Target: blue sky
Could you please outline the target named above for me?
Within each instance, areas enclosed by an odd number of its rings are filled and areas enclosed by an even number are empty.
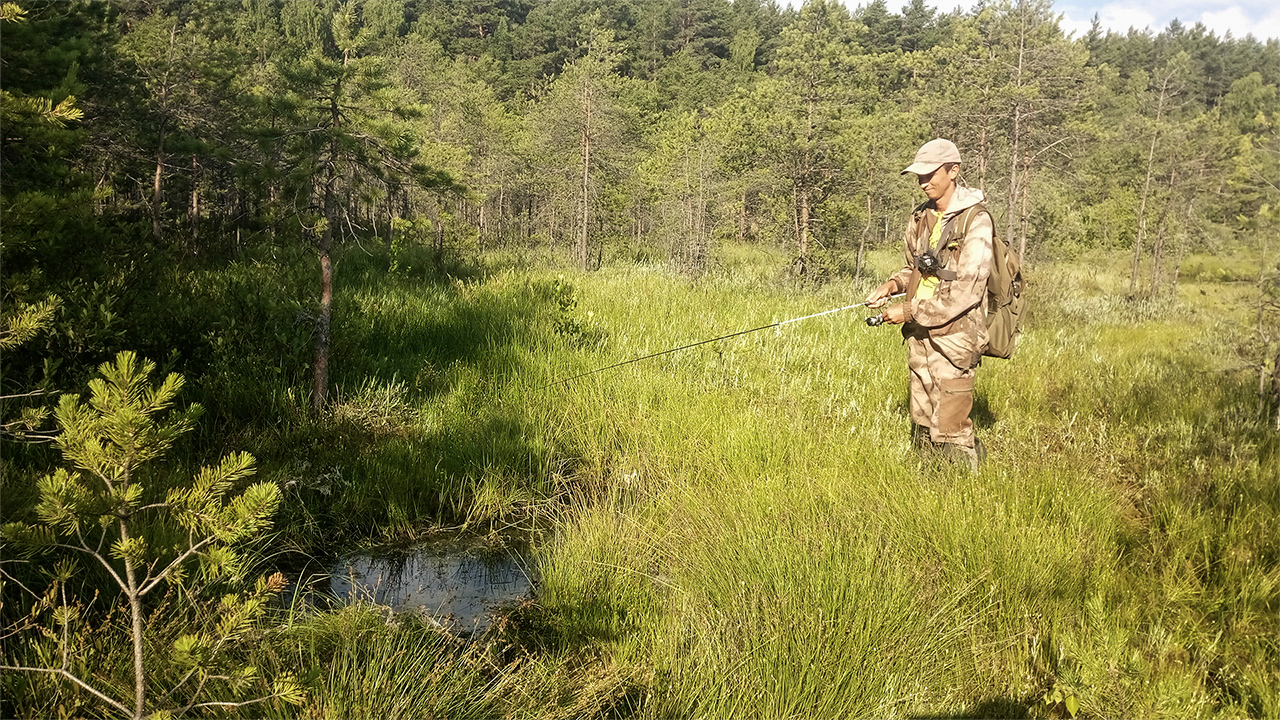
[[[1250,34],[1261,41],[1270,38],[1280,39],[1280,3],[1276,0],[1058,0],[1053,7],[1062,17],[1061,25],[1066,32],[1081,36],[1088,31],[1093,15],[1097,14],[1104,29],[1125,33],[1130,28],[1149,28],[1155,32],[1162,30],[1175,18],[1190,27],[1199,21],[1222,38],[1227,32],[1238,38]],[[957,6],[968,10],[975,2],[950,0],[926,0],[928,4],[948,12]],[[907,3],[903,0],[887,0],[888,9],[895,10]],[[842,0],[850,8],[864,4],[864,0]],[[782,0],[796,8],[803,0]]]
[[[1055,3],[1054,10],[1063,15],[1062,28],[1079,36],[1087,32],[1093,16],[1096,12],[1103,27],[1125,33],[1130,27],[1162,30],[1175,18],[1189,27],[1199,21],[1222,38],[1227,32],[1238,38],[1251,34],[1257,39],[1280,38],[1280,4],[1272,0],[1131,0],[1124,2],[1110,0],[1071,0]]]

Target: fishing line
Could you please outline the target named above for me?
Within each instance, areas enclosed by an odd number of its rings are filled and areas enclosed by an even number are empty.
[[[566,383],[571,381],[619,367],[698,346],[763,330],[843,311],[866,306],[867,302],[863,302],[808,315],[777,322],[755,328],[744,330],[697,342],[630,359],[573,376],[556,381],[541,387],[545,388]],[[903,297],[905,293],[892,294],[888,299]]]

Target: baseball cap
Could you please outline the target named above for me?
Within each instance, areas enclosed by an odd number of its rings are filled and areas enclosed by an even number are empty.
[[[921,146],[915,156],[914,161],[910,166],[903,170],[901,174],[909,174],[926,175],[933,172],[942,165],[948,163],[961,163],[959,150],[955,144],[948,140],[939,138],[930,141]]]

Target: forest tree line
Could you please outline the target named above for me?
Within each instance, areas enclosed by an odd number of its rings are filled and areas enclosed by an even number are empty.
[[[1036,378],[1010,409],[1013,447],[1053,447],[1020,471],[1045,489],[1015,488],[1034,513],[992,526],[953,525],[955,537],[1004,538],[1000,555],[1029,558],[1022,527],[1069,522],[1049,563],[1020,573],[1011,605],[985,594],[971,616],[1005,615],[995,635],[976,634],[975,659],[1029,632],[1022,602],[1053,596],[1063,609],[1046,627],[1067,627],[1093,611],[1044,582],[1043,566],[1074,589],[1094,574],[1142,610],[1115,614],[1122,653],[1135,659],[1128,623],[1148,612],[1150,666],[1217,688],[1226,709],[1263,702],[1273,646],[1266,626],[1268,556],[1261,464],[1275,455],[1255,420],[1280,425],[1280,41],[1216,36],[1201,25],[1066,36],[1048,0],[1000,0],[945,14],[914,0],[896,12],[883,0],[851,7],[829,0],[784,9],[774,0],[0,0],[0,490],[5,504],[0,715],[185,714],[204,709],[258,718],[257,703],[311,704],[311,715],[350,716],[318,680],[333,652],[306,657],[289,634],[256,633],[289,581],[277,571],[252,584],[242,565],[306,563],[373,538],[416,541],[433,530],[566,518],[628,467],[619,404],[537,383],[630,347],[578,305],[573,282],[653,308],[638,345],[673,347],[689,338],[648,333],[702,301],[732,254],[746,247],[779,287],[738,286],[729,321],[782,311],[775,304],[866,290],[869,250],[895,251],[919,187],[899,174],[921,142],[947,136],[963,150],[962,181],[985,192],[999,232],[1022,257],[1048,317],[1070,326],[1016,375]],[[758,403],[757,379],[664,388],[691,397],[721,394],[733,401],[627,417],[671,428],[636,441],[659,470],[634,492],[685,497],[656,478],[683,476],[685,457],[733,489],[741,454],[743,478],[804,470],[789,458],[857,452],[888,437],[886,423],[774,442],[779,418],[831,419],[820,388],[871,381],[844,356],[808,397]],[[515,699],[520,716],[567,712],[559,656],[519,677],[551,700]],[[1097,676],[1164,702],[1181,690],[1098,657]],[[690,453],[689,426],[718,432],[745,408],[761,442],[708,439],[715,453]],[[570,638],[566,659],[598,658],[596,630],[548,614],[547,638]],[[373,643],[413,662],[390,666],[426,697],[420,715],[436,715],[433,661]],[[912,484],[901,495],[904,547],[937,521]],[[1052,387],[1029,387],[1111,329],[1098,360]],[[615,262],[666,266],[659,284],[630,284],[593,271]],[[884,557],[884,535],[867,524],[867,555],[830,555],[838,589],[859,557]],[[1120,260],[1127,287],[1052,280]],[[1115,526],[1139,504],[1156,533],[1145,550]],[[1176,302],[1183,271],[1222,296]],[[796,481],[798,506],[855,487],[842,473],[829,495]],[[791,344],[767,359],[769,388],[795,359]],[[1031,702],[1065,703],[1061,684],[1031,685]],[[1195,327],[1184,346],[1126,359],[1120,349],[1148,350]],[[1059,496],[1090,512],[1119,501],[1124,510],[1059,518]],[[931,583],[942,577],[933,541],[918,545]],[[968,555],[959,552],[956,596],[973,592]],[[1174,588],[1200,605],[1146,603]],[[388,668],[360,653],[349,677]],[[969,700],[987,696],[993,675],[977,674]],[[950,668],[951,647],[939,644],[930,666]],[[1092,467],[1099,437],[1120,448]],[[639,570],[609,566],[649,582],[652,547]],[[631,520],[607,542],[650,530]],[[768,603],[741,595],[747,619]],[[753,557],[713,544],[707,557]],[[1217,568],[1209,585],[1184,569]],[[851,462],[853,478],[884,470]],[[534,263],[580,269],[572,279]],[[1185,362],[1212,341],[1206,362]]]
[[[262,247],[303,247],[319,258],[322,282],[314,316],[317,344],[327,345],[335,259],[343,248],[377,242],[390,252],[426,245],[439,256],[505,248],[554,248],[587,270],[619,256],[662,259],[695,276],[707,269],[720,242],[757,243],[788,249],[794,275],[818,279],[837,269],[860,275],[866,249],[893,243],[918,191],[898,174],[917,145],[934,136],[951,137],[965,152],[964,181],[987,192],[1001,235],[1030,260],[1101,248],[1130,252],[1129,294],[1153,297],[1175,291],[1184,254],[1256,245],[1276,231],[1280,42],[1217,36],[1200,25],[1118,34],[1095,26],[1081,38],[1066,36],[1047,0],[1000,0],[948,15],[915,0],[896,13],[882,0],[851,8],[832,0],[810,0],[794,11],[769,0],[434,0],[159,2],[153,1],[7,3],[3,20],[4,293],[8,316],[46,314],[65,360],[122,347],[164,347],[122,317],[146,295],[149,262],[230,262]],[[326,357],[316,352],[314,393],[324,399]],[[31,387],[51,372],[48,364],[25,371],[20,387]]]

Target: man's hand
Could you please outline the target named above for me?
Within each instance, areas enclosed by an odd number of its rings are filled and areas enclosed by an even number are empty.
[[[888,308],[882,312],[882,316],[885,322],[891,324],[901,324],[905,322],[905,304],[899,303]]]
[[[878,308],[884,305],[887,300],[898,290],[896,284],[891,280],[882,284],[876,288],[866,297],[865,301],[867,308]]]

